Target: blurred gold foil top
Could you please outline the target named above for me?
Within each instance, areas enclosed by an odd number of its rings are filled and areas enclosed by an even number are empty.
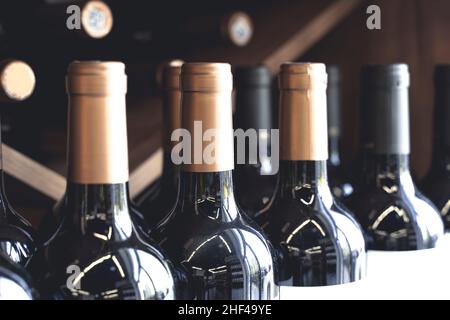
[[[182,66],[181,80],[182,90],[182,127],[188,130],[191,136],[191,164],[183,164],[183,170],[190,172],[215,172],[231,170],[234,168],[234,157],[231,95],[232,91],[232,80],[231,65],[224,63],[187,63]],[[210,154],[210,143],[214,143],[214,161],[208,164],[203,154]],[[204,135],[208,129],[215,129],[212,137],[205,136],[205,140],[211,141],[203,141]],[[197,121],[197,126],[193,123]]]
[[[328,159],[327,110],[326,97],[327,77],[325,65],[317,63],[286,63],[281,66],[281,72],[279,77],[280,99],[280,113],[279,117],[280,133],[280,158],[283,160],[307,160],[315,161]]]
[[[171,135],[174,130],[181,127],[181,86],[180,81],[181,69],[183,62],[182,60],[172,60],[165,65],[162,73],[163,95],[163,111],[164,129],[163,127],[164,135],[164,145],[170,152],[171,148],[178,142],[171,141]]]
[[[86,184],[106,184],[123,183],[128,181],[128,154],[125,99],[126,89],[126,77],[124,64],[120,62],[76,61],[69,65],[66,84],[69,99],[68,122],[68,180],[75,183]]]
[[[103,1],[94,0],[92,1],[87,1],[85,5],[83,6],[81,16],[81,20],[83,28],[87,35],[93,38],[103,38],[109,34],[113,26],[113,15],[111,10],[109,6]]]
[[[34,91],[36,81],[35,79],[35,75],[31,67],[25,62],[18,60],[5,60],[0,63],[0,100],[7,101],[22,101],[28,98]]]

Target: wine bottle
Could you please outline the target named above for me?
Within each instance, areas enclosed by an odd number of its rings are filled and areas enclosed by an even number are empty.
[[[161,252],[140,233],[131,218],[128,189],[128,160],[125,101],[126,85],[126,77],[123,64],[119,62],[84,61],[70,63],[66,83],[69,101],[68,120],[68,181],[65,196],[57,208],[62,221],[57,231],[52,238],[32,261],[30,268],[38,281],[38,286],[44,298],[65,299],[172,299],[174,295],[174,284],[170,265]]]
[[[231,95],[232,89],[231,65],[223,63],[185,63],[182,67],[181,77],[182,95],[182,141],[174,147],[173,154],[181,154],[181,162],[180,184],[181,192],[175,209],[169,218],[151,234],[167,252],[171,260],[183,270],[188,283],[180,282],[177,287],[179,299],[236,299],[247,300],[272,299],[275,295],[273,260],[269,244],[258,228],[249,223],[235,202],[232,178],[232,171],[234,166]],[[183,147],[184,140],[191,138],[192,143]]]
[[[163,136],[164,158],[162,175],[158,180],[153,183],[136,198],[135,202],[140,212],[142,212],[149,227],[154,228],[167,214],[173,210],[179,195],[179,168],[172,163],[171,156],[171,151],[175,144],[171,139],[172,132],[181,126],[181,100],[180,77],[182,61],[178,60],[173,60],[164,67],[162,83],[163,89],[163,125],[164,131]]]
[[[197,18],[188,20],[182,30],[182,34],[191,36],[191,41],[198,42],[202,42],[208,39],[212,40],[217,39],[216,41],[220,39],[225,42],[233,46],[242,47],[246,46],[251,41],[253,34],[253,23],[251,17],[246,13],[242,11],[234,11],[220,16],[210,16],[202,18],[197,17]]]
[[[434,203],[438,208],[444,221],[446,230],[450,229],[450,126],[450,65],[440,65],[435,67],[435,100],[434,123],[434,141],[432,163],[429,171],[422,184],[424,192]]]
[[[1,154],[0,155],[0,251],[4,253],[14,262],[25,266],[35,252],[39,242],[31,224],[18,214],[12,207],[8,201],[5,190]],[[25,62],[17,60],[5,60],[0,62],[0,105],[5,105],[11,102],[21,101],[30,96],[34,89],[35,79],[33,71]]]
[[[341,75],[339,67],[335,65],[328,65],[326,70],[328,75],[327,96],[328,132],[328,142],[329,154],[328,163],[329,183],[334,196],[339,199],[343,200],[349,196],[350,196],[354,189],[350,179],[348,178],[349,174],[342,164],[340,146],[341,148]]]
[[[362,72],[363,92],[370,123],[362,124],[370,129],[368,136],[373,138],[373,148],[368,156],[372,169],[360,175],[367,177],[367,183],[349,199],[350,208],[355,212],[367,235],[369,249],[394,251],[403,250],[416,250],[434,247],[443,234],[443,224],[436,209],[429,200],[422,196],[413,183],[409,168],[410,139],[409,132],[409,108],[408,93],[410,80],[408,66],[404,64],[366,66]]]
[[[17,264],[12,262],[3,252],[0,252],[0,300],[32,300],[37,298],[37,294],[35,290],[31,284],[31,280],[29,275],[24,268]]]
[[[327,160],[328,156],[326,90],[327,78],[325,65],[316,63],[286,63],[281,66],[281,71],[279,79],[280,95],[279,123],[280,133],[280,184],[272,207],[269,213],[270,220],[266,230],[272,243],[279,248],[278,284],[285,286],[321,286],[341,284],[358,280],[364,276],[366,258],[365,243],[361,228],[349,212],[333,198],[327,179]]]
[[[273,199],[277,183],[277,175],[269,158],[260,156],[260,148],[265,148],[264,154],[270,156],[272,120],[272,97],[271,90],[272,76],[267,67],[260,65],[237,68],[234,73],[236,98],[236,111],[234,117],[234,127],[249,133],[249,138],[242,141],[235,139],[236,146],[235,167],[233,174],[235,185],[237,203],[243,210],[247,214],[257,222],[263,222],[262,217],[269,209]],[[245,163],[239,163],[237,155],[240,152]],[[253,137],[256,149],[252,150],[250,144]],[[250,156],[251,151],[256,152],[254,160]],[[256,130],[255,135],[248,130]]]
[[[219,46],[228,46],[243,47],[249,44],[253,36],[253,22],[250,16],[246,12],[240,11],[233,11],[225,13],[221,12],[198,12],[187,14],[182,11],[174,12],[173,9],[170,13],[171,19],[156,17],[150,19],[146,16],[139,16],[136,18],[135,12],[126,14],[122,21],[118,21],[122,24],[122,30],[119,30],[121,37],[133,47],[143,50],[150,47],[155,48],[159,47],[170,48],[175,50],[189,48]]]

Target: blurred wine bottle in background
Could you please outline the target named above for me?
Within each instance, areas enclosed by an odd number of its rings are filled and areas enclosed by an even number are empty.
[[[424,193],[433,201],[440,211],[442,217],[447,230],[450,229],[450,65],[438,65],[435,69],[434,81],[435,89],[434,131],[432,163],[429,171],[422,183]]]
[[[242,47],[247,45],[251,41],[253,34],[253,23],[251,17],[246,13],[242,11],[233,11],[226,13],[197,10],[187,15],[180,9],[175,12],[171,11],[171,19],[167,19],[161,20],[161,17],[155,17],[151,19],[143,17],[139,18],[139,15],[145,14],[145,12],[135,13],[132,20],[127,19],[127,15],[122,18],[118,17],[118,23],[120,27],[117,32],[118,37],[122,38],[134,48],[148,52],[149,48],[166,47],[177,50],[202,47],[227,46],[233,46]],[[175,6],[179,7],[178,3]]]
[[[12,261],[22,265],[26,265],[35,252],[38,246],[38,240],[30,223],[18,214],[9,203],[5,191],[2,160],[0,152],[0,250],[6,254]],[[5,60],[0,62],[0,98],[1,112],[4,105],[25,100],[31,95],[34,89],[35,81],[34,74],[29,65],[22,61],[16,60]],[[1,137],[0,139],[0,148],[1,146]]]
[[[24,268],[17,264],[12,262],[3,252],[0,252],[0,300],[32,300],[38,298],[37,292],[36,292],[31,283],[31,278]]]
[[[128,191],[128,155],[125,98],[126,90],[125,64],[118,62],[85,61],[72,63],[69,67],[66,84],[69,98],[68,135],[68,162],[67,185],[65,196],[57,205],[55,215],[61,218],[61,223],[52,238],[31,262],[30,269],[38,283],[38,287],[44,298],[65,299],[126,299],[151,300],[174,299],[174,283],[169,263],[159,250],[139,231],[130,202]],[[76,276],[70,276],[74,272],[79,272]]]
[[[249,133],[249,138],[242,141],[235,137],[235,168],[233,175],[236,193],[236,200],[245,213],[258,222],[265,220],[260,216],[266,214],[272,202],[277,183],[277,176],[268,157],[260,157],[260,148],[265,148],[264,154],[270,157],[272,120],[272,76],[267,67],[261,65],[236,68],[234,74],[236,111],[234,115],[234,129],[257,130]],[[254,160],[250,158],[250,151],[256,152]],[[244,159],[246,163],[238,163],[239,158]],[[241,145],[244,149],[238,149]],[[250,149],[256,145],[256,149]]]
[[[413,182],[409,168],[410,141],[409,122],[409,90],[410,80],[408,66],[404,64],[395,64],[391,65],[370,65],[363,68],[362,73],[362,79],[364,110],[368,116],[364,118],[369,122],[361,124],[367,128],[368,146],[373,140],[373,148],[365,150],[369,162],[374,168],[359,173],[360,177],[366,177],[367,183],[355,192],[349,200],[350,207],[357,217],[367,233],[368,245],[370,249],[395,251],[400,250],[416,250],[434,247],[443,234],[443,224],[434,206],[418,191]]]
[[[135,200],[139,210],[144,216],[148,226],[152,229],[174,209],[179,195],[179,168],[172,162],[171,155],[172,149],[177,143],[170,140],[173,131],[181,127],[181,98],[180,79],[181,67],[183,63],[181,60],[174,60],[166,64],[162,72],[163,118],[163,143],[164,155],[162,175],[139,195]]]
[[[361,227],[347,210],[334,200],[328,181],[327,172],[328,148],[327,143],[327,118],[326,93],[327,77],[325,65],[314,63],[287,63],[282,65],[279,78],[280,96],[280,184],[273,204],[269,213],[270,220],[265,229],[268,233],[271,241],[279,250],[278,284],[286,286],[319,286],[343,284],[361,279],[365,275],[366,253],[365,243]]]
[[[234,167],[233,146],[232,109],[231,97],[232,91],[232,80],[231,65],[223,63],[185,63],[182,67],[181,77],[182,97],[182,118],[181,127],[191,134],[192,143],[182,150],[184,162],[181,166],[180,184],[181,192],[176,208],[167,221],[161,224],[152,234],[185,276],[177,283],[177,298],[181,299],[215,300],[220,299],[265,300],[274,298],[276,293],[272,255],[269,244],[257,227],[250,224],[235,202],[232,177],[232,171]],[[210,141],[203,141],[203,135],[214,128],[214,152],[211,153]]]
[[[106,37],[112,30],[114,20],[112,11],[105,1],[98,0],[45,0],[42,4],[36,15],[40,22],[41,32],[54,40],[68,38],[74,40],[74,37],[84,38],[85,40],[92,39],[98,39]]]
[[[327,68],[328,81],[327,90],[327,101],[328,123],[328,142],[329,154],[328,163],[329,181],[331,189],[335,197],[343,200],[349,196],[350,196],[353,191],[353,187],[346,168],[342,165],[341,154],[341,135],[342,131],[341,112],[341,72],[338,66],[334,65],[328,65]]]

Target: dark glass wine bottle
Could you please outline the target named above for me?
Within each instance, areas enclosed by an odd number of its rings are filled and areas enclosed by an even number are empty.
[[[394,251],[401,250],[416,250],[434,247],[443,234],[443,225],[438,213],[429,200],[422,196],[413,183],[409,168],[410,139],[409,132],[409,101],[408,93],[410,80],[408,66],[403,64],[365,66],[362,73],[363,89],[365,106],[371,116],[367,118],[372,123],[364,123],[372,130],[367,134],[373,138],[373,147],[368,155],[368,162],[374,168],[360,175],[366,177],[367,183],[352,196],[349,203],[366,232],[369,249]]]
[[[278,284],[288,286],[320,286],[341,284],[358,280],[364,276],[366,260],[365,242],[360,226],[348,211],[333,198],[327,179],[327,162],[328,154],[327,139],[326,74],[325,65],[313,63],[287,63],[282,65],[279,81],[280,91],[280,185],[272,207],[269,213],[270,219],[266,229],[273,244],[279,248]]]
[[[0,252],[0,300],[32,300],[37,298],[37,294],[35,290],[31,284],[31,280],[29,275],[24,268],[17,264],[11,261],[11,259],[2,252]]]
[[[232,89],[232,77],[230,65],[223,63],[187,63],[182,66],[181,78],[182,92],[182,140],[176,147],[182,158],[174,160],[179,163],[183,162],[181,169],[181,193],[175,209],[168,220],[157,229],[152,235],[166,251],[173,262],[183,270],[188,283],[180,283],[177,287],[178,298],[203,300],[210,299],[235,299],[252,300],[272,299],[275,295],[273,260],[269,244],[257,227],[250,224],[235,202],[232,178],[232,171],[234,166],[231,95]]]
[[[237,202],[246,214],[258,222],[265,220],[260,216],[266,214],[273,200],[277,183],[277,176],[275,170],[269,158],[271,145],[272,113],[272,95],[271,91],[272,77],[267,67],[260,65],[237,68],[234,73],[236,98],[236,111],[234,117],[234,127],[248,133],[248,139],[241,139],[235,138],[235,169],[233,173]],[[260,157],[261,148],[265,149],[262,153],[268,157]],[[250,158],[250,152],[256,153]],[[243,159],[246,163],[240,163]]]
[[[348,174],[347,169],[343,167],[341,157],[341,76],[339,66],[333,65],[328,65],[326,70],[328,75],[327,96],[328,133],[328,146],[329,150],[328,169],[329,183],[334,196],[343,200],[350,196],[354,189]]]
[[[446,230],[450,229],[450,65],[440,65],[435,68],[435,100],[434,123],[434,139],[432,163],[429,171],[422,184],[423,191],[434,203],[439,209],[445,225]]]
[[[181,101],[180,78],[182,60],[175,60],[167,64],[163,71],[163,77],[162,81],[163,91],[163,131],[163,141],[164,155],[162,176],[147,188],[136,198],[135,202],[138,207],[139,211],[143,213],[147,224],[151,230],[168,215],[167,214],[173,210],[179,195],[179,168],[172,163],[171,156],[171,151],[175,143],[171,141],[171,134],[175,129],[180,128],[181,116]]]
[[[72,62],[69,67],[66,82],[69,100],[68,119],[68,181],[65,195],[57,208],[62,221],[57,231],[49,242],[32,261],[30,268],[38,282],[38,287],[44,298],[63,299],[170,299],[174,297],[174,284],[170,265],[158,249],[144,238],[132,221],[128,188],[128,157],[125,101],[126,85],[126,77],[123,64],[119,62],[88,62]]]
[[[1,153],[0,155],[0,251],[3,251],[12,261],[25,266],[36,250],[38,245],[38,239],[30,223],[23,218],[12,208],[7,199],[5,191]],[[22,101],[30,96],[34,89],[35,80],[33,71],[27,63],[17,60],[5,60],[0,63],[0,105],[12,102]]]

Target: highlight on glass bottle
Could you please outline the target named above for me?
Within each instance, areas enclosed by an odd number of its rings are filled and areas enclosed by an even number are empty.
[[[2,154],[0,151],[0,252],[2,252],[12,261],[21,265],[26,266],[40,244],[36,233],[29,222],[27,221],[14,210],[8,201],[5,190],[3,170]],[[24,61],[12,59],[0,61],[0,103],[8,104],[25,100],[33,93],[35,85],[35,76],[32,68]],[[0,147],[1,145],[1,136],[0,138]]]
[[[366,114],[366,118],[369,122],[365,124],[367,131],[365,139],[372,148],[366,148],[366,161],[365,170],[359,174],[366,177],[366,182],[352,196],[349,200],[350,208],[354,211],[367,234],[368,245],[369,249],[395,251],[402,250],[414,250],[434,248],[443,235],[443,224],[435,207],[416,187],[412,179],[409,167],[410,141],[409,122],[409,88],[410,82],[408,66],[404,64],[394,64],[392,65],[373,65],[365,66],[362,71],[362,112]]]
[[[279,285],[288,286],[321,286],[343,284],[361,279],[365,275],[366,255],[365,242],[361,228],[350,212],[334,199],[328,183],[327,172],[328,149],[327,144],[327,114],[326,95],[327,77],[325,65],[316,63],[284,63],[279,77],[280,99],[279,113],[280,141],[280,184],[269,214],[269,222],[265,229],[268,233],[270,239],[279,251],[279,259],[277,279]]]
[[[63,199],[56,208],[56,215],[62,216],[62,221],[52,238],[31,262],[30,269],[38,282],[37,285],[43,298],[62,299],[120,299],[157,300],[174,298],[174,282],[170,264],[159,250],[136,226],[129,206],[128,183],[128,154],[125,104],[126,84],[125,65],[119,62],[77,61],[69,65],[66,83],[69,103],[68,116],[67,188]]]
[[[177,298],[190,299],[226,299],[263,300],[275,298],[277,293],[274,283],[274,269],[271,248],[261,231],[240,210],[235,202],[232,178],[232,171],[234,166],[231,93],[232,89],[231,65],[223,63],[185,63],[182,67],[181,77],[182,97],[182,118],[181,127],[192,136],[192,142],[183,151],[184,155],[197,153],[200,161],[185,162],[181,166],[181,192],[175,209],[168,220],[162,224],[151,234],[161,245],[183,276],[178,277],[177,290]],[[201,158],[204,153],[215,154],[214,161],[205,161]],[[215,131],[214,140],[203,139],[210,128]],[[211,150],[211,140],[216,142]]]
[[[351,181],[349,171],[342,165],[341,150],[342,122],[341,115],[341,87],[342,89],[341,71],[340,67],[336,65],[327,65],[326,70],[328,78],[327,91],[327,110],[328,132],[328,148],[329,152],[328,163],[329,183],[334,196],[344,201],[353,193],[354,189],[353,181]]]
[[[172,162],[171,156],[171,152],[176,143],[170,139],[173,131],[181,127],[181,96],[180,81],[181,67],[184,61],[178,60],[172,60],[163,67],[161,80],[162,84],[163,112],[163,139],[162,143],[164,152],[163,168],[161,177],[147,187],[134,201],[144,216],[146,222],[150,230],[155,228],[159,223],[167,217],[169,213],[173,210],[179,196],[179,167]]]

